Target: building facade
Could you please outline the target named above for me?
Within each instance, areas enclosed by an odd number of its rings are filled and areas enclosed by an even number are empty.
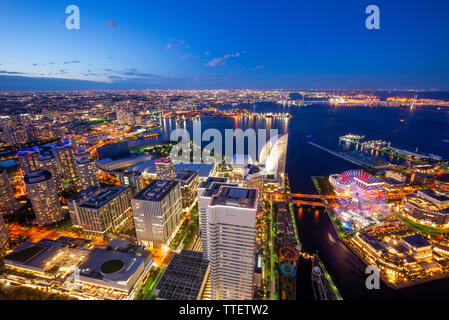
[[[46,225],[60,221],[64,218],[64,217],[59,200],[56,182],[50,171],[41,169],[27,173],[24,178],[27,192],[28,192],[34,212],[36,216],[37,222],[40,225]]]
[[[430,225],[434,227],[449,227],[449,196],[442,194],[438,194],[429,190],[425,190],[423,191],[419,191],[411,195],[408,195],[403,198],[404,210],[404,215],[418,223]]]
[[[179,182],[181,186],[182,202],[182,206],[184,209],[192,206],[197,198],[197,190],[199,183],[198,172],[185,170],[177,173],[175,180]]]
[[[38,159],[38,164],[39,168],[49,171],[50,171],[55,180],[57,186],[59,191],[63,190],[62,177],[62,172],[58,162],[54,156],[52,154],[48,153],[43,153],[45,154],[40,155]]]
[[[152,247],[160,247],[167,244],[174,236],[175,230],[182,218],[182,200],[180,184],[176,181],[170,180],[155,180],[132,199],[132,206],[137,237],[140,244],[146,245]]]
[[[78,179],[78,173],[75,160],[75,152],[73,147],[69,145],[57,145],[53,151],[56,158],[60,166],[64,180],[70,180],[74,181]]]
[[[123,224],[131,215],[130,189],[119,186],[107,188],[98,193],[96,193],[78,206],[79,222],[85,232],[92,235],[103,236],[115,230]]]
[[[139,172],[135,172],[131,171],[131,172],[126,171],[124,172],[119,172],[118,174],[121,187],[122,186],[131,188],[133,196],[141,191],[145,187],[145,183],[143,175]]]
[[[175,178],[176,176],[175,170],[175,166],[171,159],[167,158],[168,159],[158,159],[155,164],[156,168],[156,173],[157,179],[164,180],[171,180]]]
[[[220,188],[208,206],[208,231],[207,235],[208,247],[208,256],[210,263],[211,288],[212,300],[252,300],[253,294],[255,263],[255,256],[254,251],[256,240],[257,189],[250,189],[224,186]]]
[[[102,191],[98,186],[91,186],[67,198],[67,203],[69,211],[70,216],[73,224],[75,226],[81,227],[79,208],[79,206],[90,198]]]
[[[19,166],[22,170],[24,175],[28,173],[39,169],[39,162],[40,152],[37,148],[33,150],[26,150],[18,151],[18,158]]]
[[[76,159],[76,163],[79,180],[79,184],[82,191],[83,190],[92,186],[100,186],[98,175],[98,171],[94,160],[89,157],[81,157]]]
[[[206,258],[208,258],[208,218],[208,209],[209,203],[219,190],[221,186],[237,186],[237,184],[228,184],[228,178],[222,177],[209,177],[208,179],[200,184],[197,190],[198,201],[199,221],[200,234],[202,243],[203,252]]]
[[[17,203],[7,174],[6,169],[0,167],[0,216],[2,215],[13,214],[15,211]]]
[[[9,235],[2,216],[0,213],[0,253],[2,253],[6,248],[9,242]]]

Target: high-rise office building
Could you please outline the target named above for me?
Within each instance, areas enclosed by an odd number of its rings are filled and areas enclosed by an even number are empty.
[[[160,247],[168,243],[174,236],[175,230],[182,218],[182,199],[180,185],[177,181],[171,180],[155,180],[138,194],[131,200],[137,237],[140,244],[147,245],[151,247]]]
[[[13,190],[12,188],[7,174],[6,169],[0,167],[0,215],[13,214],[15,211],[17,205]]]
[[[15,121],[9,116],[1,116],[0,119],[0,127],[1,125],[6,140],[9,145],[14,147],[23,145],[28,143],[29,141],[26,129],[22,124]]]
[[[75,194],[70,196],[66,199],[67,201],[67,205],[69,209],[69,214],[71,218],[73,225],[81,227],[79,208],[79,206],[90,198],[96,195],[101,192],[101,188],[97,186],[91,186]]]
[[[59,191],[61,191],[63,187],[62,182],[62,172],[58,162],[54,156],[53,154],[47,152],[39,156],[38,160],[38,164],[39,168],[50,171],[53,177],[54,178]]]
[[[40,168],[39,161],[40,153],[39,149],[34,149],[32,150],[22,150],[17,152],[18,156],[19,167],[22,169],[24,175],[28,173],[39,169]]]
[[[59,201],[56,182],[50,171],[41,169],[26,174],[24,178],[26,186],[37,221],[39,225],[46,225],[60,221],[65,217],[61,209],[61,205]]]
[[[53,151],[55,156],[58,161],[62,171],[63,177],[66,180],[71,180],[73,181],[78,179],[78,173],[75,160],[75,153],[74,148],[70,145],[57,145]]]
[[[89,234],[102,236],[115,230],[125,222],[131,215],[131,198],[129,189],[121,186],[117,186],[104,189],[100,192],[95,194],[78,206],[79,222],[84,231]]]
[[[202,182],[197,189],[198,201],[199,221],[200,233],[202,244],[203,252],[206,258],[208,258],[208,244],[207,240],[208,236],[208,208],[209,204],[218,191],[222,186],[237,186],[237,184],[228,184],[228,178],[222,177],[209,177],[206,181]]]
[[[15,125],[13,119],[9,116],[1,116],[0,118],[0,122],[6,142],[11,146],[15,146],[19,145],[19,138],[16,134],[15,129],[14,131]]]
[[[208,247],[208,257],[210,262],[211,292],[213,300],[248,300],[253,298],[253,289],[255,266],[255,256],[254,252],[256,237],[257,190],[243,188],[222,186],[210,202],[208,210],[208,231],[207,235]]]
[[[194,171],[184,170],[185,171],[178,172],[175,178],[175,180],[179,182],[181,186],[182,200],[182,208],[188,208],[193,205],[197,197],[197,190],[199,183],[198,172]]]
[[[156,173],[157,179],[166,180],[171,180],[175,178],[176,176],[175,170],[175,166],[171,159],[167,158],[165,159],[158,159],[155,164],[156,168]]]
[[[99,186],[98,171],[94,160],[88,156],[84,155],[76,159],[77,171],[78,171],[79,183],[82,190],[87,188],[90,186]]]
[[[125,172],[119,172],[118,174],[121,187],[122,186],[131,188],[132,194],[133,196],[139,192],[145,187],[145,183],[144,178],[141,172],[127,171],[123,171]]]
[[[0,213],[0,253],[2,253],[5,249],[7,245],[9,242],[9,235],[2,216]]]
[[[37,139],[36,130],[32,123],[32,118],[30,114],[20,114],[19,118],[20,120],[21,125],[22,125],[26,135],[29,142],[37,142]]]

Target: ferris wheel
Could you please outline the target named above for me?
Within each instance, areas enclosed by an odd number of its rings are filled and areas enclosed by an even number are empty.
[[[372,213],[376,213],[383,208],[383,206],[386,202],[384,189],[383,188],[383,184],[370,174],[362,170],[351,170],[342,173],[335,178],[335,190],[337,194],[337,200],[340,206],[348,210],[351,210],[360,213],[369,215]]]

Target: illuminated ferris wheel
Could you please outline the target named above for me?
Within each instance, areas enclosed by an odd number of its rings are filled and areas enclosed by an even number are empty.
[[[352,170],[341,173],[343,174],[333,176],[331,181],[337,194],[337,200],[340,206],[347,210],[351,210],[365,215],[369,215],[377,213],[383,209],[386,202],[385,197],[385,193],[383,188],[383,184],[370,174],[362,170]]]

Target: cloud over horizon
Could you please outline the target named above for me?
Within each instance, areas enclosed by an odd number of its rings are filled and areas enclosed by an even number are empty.
[[[207,67],[223,66],[226,65],[226,60],[232,57],[239,57],[241,54],[237,52],[238,53],[232,54],[226,54],[222,57],[216,57],[211,60],[204,65]]]

